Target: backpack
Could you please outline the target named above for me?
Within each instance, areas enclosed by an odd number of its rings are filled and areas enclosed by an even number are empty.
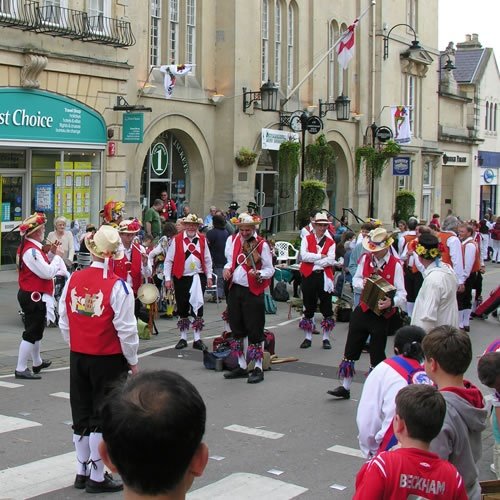
[[[276,304],[273,299],[269,293],[265,293],[264,295],[265,311],[266,314],[276,314],[277,310],[277,308]]]
[[[280,281],[275,284],[272,294],[272,296],[276,301],[281,302],[285,302],[289,300],[289,293],[287,290],[286,284],[284,281]]]

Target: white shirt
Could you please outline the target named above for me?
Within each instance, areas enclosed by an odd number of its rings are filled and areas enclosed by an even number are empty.
[[[124,253],[125,256],[128,261],[131,262],[132,256],[132,246],[135,245],[142,255],[147,253],[143,246],[136,243],[132,243],[128,249],[121,245],[121,249]],[[147,278],[151,277],[152,273],[152,267],[151,262],[148,257],[148,259],[144,265],[141,257],[141,274],[143,278]],[[132,277],[130,271],[127,274],[127,283],[131,288],[133,283]]]
[[[204,260],[206,274],[207,278],[211,278],[213,273],[211,256],[206,239],[205,242],[205,250],[204,255],[201,255],[200,237],[205,237],[197,233],[192,239],[188,237],[187,233],[185,230],[182,234],[183,246],[183,251],[186,252],[189,246],[193,245],[195,249],[190,248],[189,250],[198,250],[198,252]],[[200,260],[191,253],[185,260],[184,267],[183,276],[191,276],[202,273],[204,272]],[[172,271],[176,248],[175,242],[172,242],[168,248],[166,256],[164,269],[165,277],[165,281],[171,281]],[[195,237],[199,239],[194,245],[192,241]],[[190,240],[189,244],[184,243],[186,238]]]
[[[464,282],[470,275],[475,262],[476,256],[476,246],[473,237],[468,237],[462,242],[463,252],[463,259],[464,271],[463,278]]]
[[[422,327],[427,332],[440,325],[450,325],[458,328],[458,307],[456,297],[458,282],[456,275],[452,269],[447,265],[441,262],[437,265],[434,261],[427,268],[423,274],[424,280],[416,299],[413,312],[411,318],[411,324]]]
[[[139,338],[137,332],[137,321],[134,315],[134,294],[130,287],[122,282],[122,280],[118,280],[113,287],[110,298],[110,305],[114,312],[113,325],[117,332],[121,346],[122,352],[129,365],[136,365],[138,362],[137,352],[139,344]],[[69,325],[66,307],[66,297],[71,277],[66,284],[62,292],[59,304],[59,327],[64,340],[70,345]],[[104,270],[104,263],[98,262],[92,262],[91,267],[99,268]]]
[[[315,236],[317,244],[316,248],[316,252],[308,252],[308,238],[302,238],[300,251],[301,261],[306,262],[313,263],[313,271],[322,270],[326,267],[333,266],[337,263],[335,259],[335,251],[336,245],[331,236],[326,231],[324,237],[327,239],[332,241],[333,243],[329,248],[326,256],[322,256],[323,247],[318,246],[323,237],[318,237],[315,231],[313,231],[313,235]]]
[[[363,274],[364,263],[367,258],[373,258],[374,268],[374,272],[384,267],[388,262],[391,255],[391,250],[388,251],[382,259],[378,259],[371,253],[367,253],[363,254],[357,267],[355,275],[352,282],[353,288],[363,289],[363,283],[364,279]],[[397,263],[395,267],[395,273],[393,286],[397,289],[393,301],[394,307],[399,307],[405,310],[406,306],[406,297],[407,295],[404,283],[404,275],[401,263]]]
[[[314,228],[311,222],[309,224],[301,229],[300,234],[300,238],[302,239],[309,234],[315,233],[314,232]]]
[[[264,239],[259,243],[258,252],[260,253],[262,266],[260,270],[260,274],[263,279],[270,279],[274,274],[274,269],[271,251],[269,245]],[[238,265],[238,260],[237,258],[235,270],[233,270],[232,281],[234,283],[245,287],[249,287],[247,273],[242,265]],[[226,269],[231,269],[233,260],[234,245],[237,239],[242,237],[239,234],[234,237],[229,237],[226,241],[225,250],[225,254],[227,262],[224,267]],[[256,240],[252,243],[252,247],[256,245],[257,241]],[[241,243],[243,247],[244,240],[241,238]],[[257,237],[256,232],[252,236]]]
[[[401,258],[402,258],[403,254],[406,250],[408,245],[407,245],[405,237],[407,235],[411,235],[415,237],[416,237],[416,231],[404,231],[399,234],[398,241],[398,253]]]

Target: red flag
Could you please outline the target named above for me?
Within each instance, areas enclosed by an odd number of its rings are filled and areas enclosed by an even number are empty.
[[[359,20],[360,19],[356,19],[347,29],[343,34],[337,48],[338,62],[341,67],[345,70],[350,62],[354,55],[355,43],[355,27]]]

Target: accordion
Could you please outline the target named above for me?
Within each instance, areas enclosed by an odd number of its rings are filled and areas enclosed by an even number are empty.
[[[383,278],[375,273],[370,278],[366,278],[366,282],[361,294],[360,300],[367,305],[369,309],[373,311],[376,315],[381,316],[389,310],[380,310],[378,307],[378,301],[387,298],[394,298],[396,292],[396,288]]]

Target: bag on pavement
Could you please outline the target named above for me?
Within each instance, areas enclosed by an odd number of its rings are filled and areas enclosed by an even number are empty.
[[[264,295],[265,309],[265,313],[268,314],[276,314],[277,310],[277,308],[276,304],[273,299],[269,293],[265,293]]]
[[[280,281],[275,284],[274,289],[272,293],[272,296],[276,301],[281,302],[285,302],[290,299],[289,298],[289,293],[287,289],[286,284],[284,281]]]

